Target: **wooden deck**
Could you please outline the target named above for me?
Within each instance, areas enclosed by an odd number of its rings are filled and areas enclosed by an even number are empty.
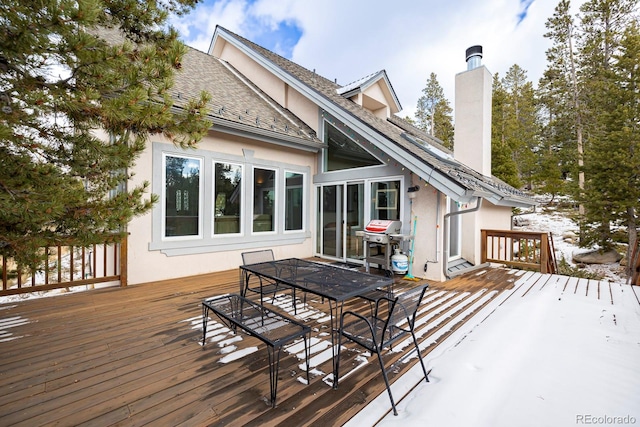
[[[350,345],[342,350],[341,381],[337,391],[330,386],[331,365],[326,304],[309,296],[307,310],[298,310],[298,316],[313,328],[311,384],[302,384],[303,371],[296,346],[289,346],[280,361],[277,408],[268,407],[269,385],[266,348],[260,341],[241,333],[235,336],[221,327],[209,335],[206,347],[201,345],[201,299],[239,290],[238,269],[223,272],[120,288],[107,288],[4,304],[0,304],[0,425],[35,426],[45,425],[136,426],[145,424],[175,426],[225,425],[238,426],[262,425],[317,426],[341,425],[386,390],[375,358],[363,359],[360,351]],[[418,334],[426,357],[442,341],[503,290],[513,288],[515,276],[509,270],[489,268],[442,283],[432,284],[421,306]],[[395,365],[390,374],[391,383],[418,360],[406,354],[412,347],[399,345],[385,355],[386,366]],[[289,294],[285,294],[275,302],[285,311],[291,311]],[[350,309],[369,310],[368,304],[360,301],[349,304]],[[418,283],[396,279],[396,291]]]

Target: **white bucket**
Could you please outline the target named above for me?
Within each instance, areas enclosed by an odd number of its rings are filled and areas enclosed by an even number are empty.
[[[395,273],[401,273],[403,274],[407,272],[408,268],[408,259],[406,255],[400,253],[399,249],[395,249],[394,255],[391,257],[392,271]]]

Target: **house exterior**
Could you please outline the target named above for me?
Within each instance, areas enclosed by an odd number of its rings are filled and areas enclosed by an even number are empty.
[[[179,149],[159,136],[153,138],[136,165],[132,180],[135,185],[147,180],[160,199],[151,212],[130,222],[127,256],[129,285],[235,268],[241,264],[241,252],[271,247],[277,258],[318,256],[330,260],[363,264],[364,248],[361,232],[371,219],[401,220],[403,234],[414,234],[412,275],[438,281],[446,279],[454,263],[472,266],[480,262],[480,229],[510,229],[512,207],[528,208],[536,204],[524,194],[490,175],[491,75],[483,65],[460,73],[456,79],[455,151],[446,150],[438,141],[394,115],[402,109],[386,73],[382,70],[343,87],[221,27],[217,27],[207,54],[191,49],[185,57],[173,91],[177,109],[185,100],[205,90],[212,94],[210,118],[214,125],[195,149]],[[405,241],[402,249],[407,253],[410,241]]]

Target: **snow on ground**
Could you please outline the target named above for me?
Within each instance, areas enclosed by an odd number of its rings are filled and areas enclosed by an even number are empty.
[[[579,230],[578,226],[565,213],[548,208],[543,209],[537,208],[536,212],[520,215],[521,218],[527,221],[526,225],[513,228],[518,230],[551,232],[558,264],[563,257],[572,267],[577,267],[573,260],[573,254],[587,252],[597,248],[580,248],[566,237],[572,233],[577,237]],[[587,271],[596,274],[608,280],[623,283],[627,280],[624,269],[619,263],[585,265],[583,268]]]
[[[523,214],[521,218],[527,220],[528,224],[524,226],[514,228],[529,231],[546,231],[552,233],[554,246],[558,260],[563,256],[569,262],[571,262],[573,253],[578,250],[575,244],[568,242],[563,239],[563,235],[570,233],[578,233],[578,227],[571,219],[559,212],[553,211]]]
[[[68,288],[64,288],[24,293],[5,296],[0,296],[0,304],[18,302],[26,300],[48,297],[69,295],[73,293],[106,287],[117,286],[112,284],[98,284],[96,285],[89,285],[73,286]]]

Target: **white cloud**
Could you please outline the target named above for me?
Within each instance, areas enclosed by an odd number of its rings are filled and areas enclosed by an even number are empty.
[[[244,22],[247,20],[248,15],[246,14],[247,2],[235,0],[218,0],[212,4],[208,3],[199,5],[195,11],[188,15],[179,19],[174,19],[170,22],[179,32],[183,40],[190,46],[196,49],[206,52],[209,47],[216,25],[221,25],[227,29],[247,37],[242,30]]]
[[[484,55],[483,64],[494,74],[504,75],[514,63],[527,71],[529,79],[536,85],[546,66],[545,50],[551,45],[543,36],[546,31],[545,23],[552,15],[559,0],[489,0],[482,2],[470,0],[416,2],[412,0],[397,0],[391,3],[385,0],[325,0],[321,2],[297,0],[258,0],[251,2],[236,0],[225,0],[199,6],[198,11],[188,18],[189,26],[178,26],[187,43],[202,50],[207,50],[216,23],[253,41],[256,36],[274,30],[279,22],[294,22],[303,32],[290,58],[299,64],[341,84],[345,84],[382,69],[386,70],[403,107],[402,116],[412,114],[430,73],[434,71],[453,107],[455,74],[466,70],[465,51],[468,47],[478,44],[483,46]],[[572,1],[574,11],[584,1]],[[519,23],[520,16],[526,9],[527,16]],[[266,46],[276,51],[278,46]]]

